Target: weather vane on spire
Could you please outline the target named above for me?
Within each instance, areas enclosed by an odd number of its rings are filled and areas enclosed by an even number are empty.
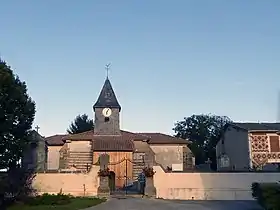
[[[107,79],[108,77],[109,71],[111,64],[112,63],[109,63],[105,65],[106,73]]]

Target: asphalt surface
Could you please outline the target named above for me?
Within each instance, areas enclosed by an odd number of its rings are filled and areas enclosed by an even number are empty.
[[[158,209],[165,210],[263,210],[256,203],[255,201],[186,201],[164,200],[158,199],[138,198],[121,197],[117,198],[112,198],[108,200],[108,201],[97,206],[91,207],[85,210],[110,210],[108,209],[117,210],[160,210]]]

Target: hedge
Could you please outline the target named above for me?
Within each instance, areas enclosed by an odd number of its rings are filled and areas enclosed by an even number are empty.
[[[251,189],[252,187],[252,195],[254,199],[256,199],[260,206],[261,205],[264,209],[269,210],[280,210],[280,184],[278,183],[253,183]]]

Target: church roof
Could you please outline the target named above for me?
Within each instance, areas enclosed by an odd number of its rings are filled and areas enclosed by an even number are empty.
[[[148,137],[149,139],[149,144],[189,144],[190,142],[191,141],[180,138],[165,134],[161,133],[138,133],[140,134]]]
[[[120,136],[95,136],[93,140],[93,150],[96,151],[134,151],[134,146],[133,139],[129,139],[125,137],[127,136],[118,135]]]
[[[113,89],[109,79],[107,77],[105,81],[105,82],[102,88],[99,96],[96,102],[93,107],[94,109],[97,108],[105,108],[107,107],[112,108],[116,108],[121,109],[121,108],[120,104],[119,104]]]
[[[45,138],[45,140],[47,144],[47,145],[52,146],[62,146],[64,143],[62,140],[63,137],[68,136],[65,134],[63,135],[56,135],[50,136]]]
[[[109,136],[102,136],[94,135],[94,131],[92,129],[91,131],[87,131],[82,133],[69,135],[57,135],[49,137],[46,138],[47,141],[49,146],[63,145],[63,143],[67,140],[72,140],[76,141],[83,140],[95,141],[95,140],[99,141],[101,139],[105,139],[103,143],[99,142],[96,143],[96,145],[95,149],[97,149],[97,147],[102,147],[99,145],[107,145],[108,141],[112,141],[110,142],[111,144],[114,140],[113,144],[116,146],[106,146],[108,149],[109,147],[120,148],[114,144],[117,143],[122,145],[124,141],[127,147],[125,148],[130,148],[129,150],[132,148],[130,144],[131,141],[147,141],[149,145],[150,144],[187,144],[191,143],[187,140],[160,133],[135,133],[127,131],[121,130],[121,135],[117,136],[107,135]],[[123,148],[124,150],[124,146],[120,146]]]

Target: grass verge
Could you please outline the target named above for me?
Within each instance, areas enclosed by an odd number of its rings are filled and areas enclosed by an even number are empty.
[[[67,204],[61,205],[34,205],[20,204],[16,204],[8,208],[8,210],[53,210],[51,209],[60,210],[80,210],[84,208],[88,208],[89,207],[94,206],[106,201],[106,199],[93,198],[85,197],[78,197],[74,198],[71,198],[71,202]]]

